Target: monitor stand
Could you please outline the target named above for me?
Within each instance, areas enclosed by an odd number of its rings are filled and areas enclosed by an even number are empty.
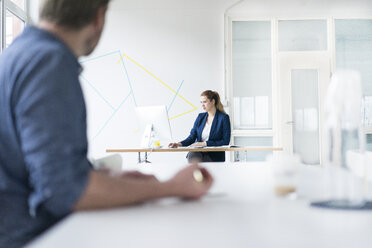
[[[153,135],[153,124],[147,124],[144,131],[141,142],[141,147],[144,148],[151,148],[152,141]],[[143,159],[141,158],[141,154],[139,151],[138,156],[138,162],[139,164],[146,163],[151,163],[148,159],[147,152],[145,152],[145,158]]]
[[[141,147],[144,148],[151,148],[152,137],[153,131],[153,124],[147,124],[144,131],[141,142]]]

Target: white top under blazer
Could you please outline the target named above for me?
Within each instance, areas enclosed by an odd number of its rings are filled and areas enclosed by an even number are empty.
[[[211,125],[207,123],[206,123],[202,133],[202,137],[201,138],[203,142],[207,141],[209,138],[211,127]]]

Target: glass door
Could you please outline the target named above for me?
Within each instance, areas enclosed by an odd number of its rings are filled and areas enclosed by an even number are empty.
[[[280,84],[281,96],[280,107],[282,143],[285,151],[292,152],[300,155],[303,163],[308,164],[321,164],[321,149],[322,111],[323,101],[330,77],[330,59],[327,52],[296,52],[294,53],[282,53],[279,55],[280,63]]]

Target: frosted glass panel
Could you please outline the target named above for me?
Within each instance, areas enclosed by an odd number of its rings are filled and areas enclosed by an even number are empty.
[[[372,96],[364,96],[362,102],[363,103],[362,110],[362,121],[363,121],[365,126],[370,127],[372,126]]]
[[[278,25],[279,39],[279,51],[312,51],[327,50],[327,24],[326,20],[297,20],[295,21],[279,21]]]
[[[270,118],[271,113],[269,113],[270,105],[269,107],[270,100],[268,96],[258,96],[254,97],[234,97],[234,108],[237,112],[234,112],[234,124],[237,129],[250,129],[259,128],[266,129],[270,124],[271,119]]]
[[[320,164],[319,145],[319,125],[318,88],[318,71],[310,69],[301,69],[299,70],[292,70],[291,74],[292,98],[292,110],[293,126],[292,130],[293,134],[293,149],[295,153],[300,155],[303,163],[308,164]]]
[[[255,147],[262,146],[272,147],[273,146],[273,142],[272,137],[234,137],[234,144],[238,146],[251,146]],[[237,161],[237,160],[242,161],[265,161],[267,156],[273,152],[271,151],[250,151],[244,152],[234,152],[234,160]]]
[[[372,151],[372,134],[367,134],[366,137],[366,150],[371,151]]]
[[[359,71],[361,73],[361,77],[363,90],[362,120],[367,127],[372,127],[372,20],[335,20],[336,50],[336,69],[351,69]]]
[[[271,129],[272,125],[272,101],[271,97],[272,93],[271,64],[271,23],[268,21],[234,21],[232,36],[233,41],[232,54],[234,104],[234,129]]]

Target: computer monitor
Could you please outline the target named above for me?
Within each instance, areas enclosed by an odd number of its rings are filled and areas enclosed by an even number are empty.
[[[170,142],[172,139],[172,135],[166,106],[162,105],[160,106],[145,106],[136,108],[136,112],[137,118],[139,123],[140,131],[143,134],[141,143],[141,147],[146,148],[159,147],[162,143],[164,147],[165,142]],[[157,142],[154,144],[155,140]],[[168,145],[168,143],[165,144]]]

